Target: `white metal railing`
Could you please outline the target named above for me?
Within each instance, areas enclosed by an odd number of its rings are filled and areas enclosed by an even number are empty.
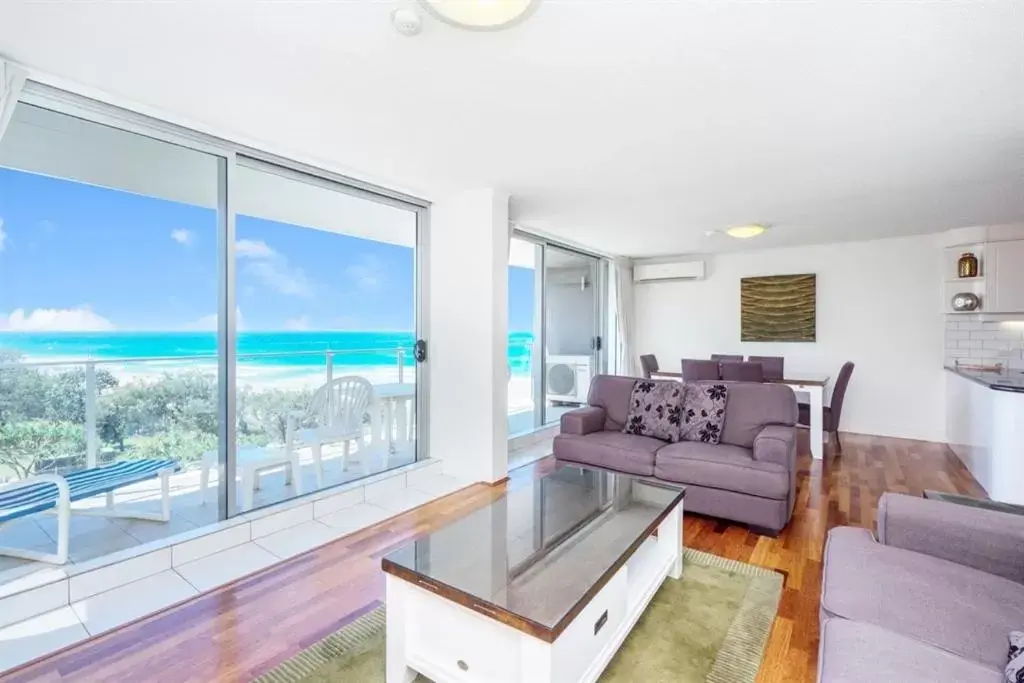
[[[96,468],[100,443],[97,429],[98,413],[97,366],[139,363],[218,361],[218,354],[191,354],[193,355],[144,357],[88,358],[80,360],[20,361],[0,363],[0,370],[68,367],[84,366],[84,428],[86,443],[86,467]],[[395,352],[398,383],[405,383],[405,347],[400,347],[288,352],[268,352],[236,354],[236,363],[244,360],[292,357],[324,356],[326,369],[325,383],[330,383],[334,377],[334,357],[364,353]]]

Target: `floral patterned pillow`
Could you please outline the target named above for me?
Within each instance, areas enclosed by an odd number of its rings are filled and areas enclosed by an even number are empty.
[[[1009,640],[1010,644],[1008,657],[1009,661],[1004,671],[1004,679],[1006,683],[1020,683],[1024,682],[1024,632],[1018,631],[1012,631],[1009,635]]]
[[[681,440],[719,444],[725,417],[725,410],[728,398],[728,387],[724,384],[694,383],[685,385],[685,396],[683,401],[681,435]]]
[[[658,381],[638,380],[634,385],[631,395],[629,411],[623,433],[646,436],[670,442],[680,441],[680,429],[682,406],[683,385],[674,381]]]

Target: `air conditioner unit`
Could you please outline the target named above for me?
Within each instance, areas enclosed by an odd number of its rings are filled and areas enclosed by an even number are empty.
[[[546,361],[545,368],[545,391],[547,400],[556,404],[572,404],[581,405],[586,404],[592,373],[593,358],[589,356],[566,355],[568,356],[549,356]]]
[[[634,283],[676,280],[694,280],[703,279],[705,275],[705,264],[703,260],[695,260],[695,261],[635,264],[633,270]]]

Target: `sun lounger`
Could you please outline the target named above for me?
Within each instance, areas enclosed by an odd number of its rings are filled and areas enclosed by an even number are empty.
[[[70,513],[166,522],[171,518],[169,480],[171,474],[180,468],[173,460],[146,459],[121,461],[110,465],[79,471],[65,475],[49,474],[38,475],[0,486],[0,525],[36,513],[55,511],[58,517],[57,553],[53,554],[32,550],[0,547],[0,554],[26,559],[61,564],[67,563]],[[114,508],[113,492],[119,488],[157,477],[161,478],[161,512],[154,513]],[[106,507],[72,509],[70,503],[106,493]]]

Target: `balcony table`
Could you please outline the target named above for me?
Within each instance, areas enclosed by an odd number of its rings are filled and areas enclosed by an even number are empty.
[[[236,449],[236,470],[242,477],[242,494],[241,509],[248,512],[253,506],[254,493],[258,486],[258,475],[264,470],[281,466],[286,467],[285,484],[294,482],[295,494],[302,495],[302,481],[300,463],[297,451],[288,455],[283,447],[273,447],[241,446]],[[209,487],[209,475],[211,470],[219,468],[219,452],[215,449],[204,452],[202,457],[200,476],[200,487],[205,505]]]

